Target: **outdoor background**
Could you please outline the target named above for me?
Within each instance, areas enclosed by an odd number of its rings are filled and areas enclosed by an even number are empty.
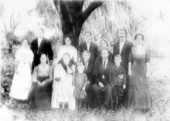
[[[34,120],[43,121],[56,121],[60,120],[67,121],[71,120],[74,121],[91,121],[89,120],[98,121],[152,121],[170,121],[170,45],[170,0],[115,0],[107,1],[103,0],[98,3],[94,0],[84,0],[82,5],[78,4],[73,0],[69,0],[75,4],[69,5],[65,15],[62,9],[62,4],[56,0],[0,0],[0,35],[1,61],[0,65],[1,73],[0,77],[1,83],[0,88],[1,92],[0,101],[0,121],[6,120],[13,121],[36,121]],[[64,37],[71,34],[72,36],[72,42],[76,47],[82,40],[84,31],[89,30],[93,32],[94,40],[95,44],[99,44],[98,38],[102,36],[106,36],[111,47],[116,40],[116,32],[118,28],[125,27],[128,32],[128,40],[133,42],[135,33],[140,32],[145,35],[145,44],[150,49],[151,59],[148,69],[149,73],[149,77],[148,80],[150,85],[153,102],[153,108],[150,113],[144,114],[130,110],[122,109],[116,112],[111,111],[106,114],[100,114],[93,112],[82,111],[82,112],[65,111],[65,112],[53,110],[49,111],[31,111],[26,104],[21,102],[16,105],[8,105],[10,86],[14,72],[14,56],[15,52],[20,46],[22,38],[25,37],[31,42],[36,37],[39,26],[45,28],[45,37],[49,39],[52,43],[55,57],[58,49],[61,44]],[[78,13],[74,7],[82,10],[82,12]],[[89,6],[97,5],[92,10]],[[62,3],[67,6],[68,1]],[[91,10],[89,14],[87,10]],[[87,17],[78,16],[82,15]]]

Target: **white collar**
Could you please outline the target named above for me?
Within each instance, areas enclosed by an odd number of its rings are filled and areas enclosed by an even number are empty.
[[[102,60],[102,62],[106,62],[107,64],[108,60],[107,58],[106,60]]]
[[[91,43],[86,43],[87,46],[90,46]]]
[[[119,44],[124,44],[126,40],[125,39],[122,43],[120,40]]]

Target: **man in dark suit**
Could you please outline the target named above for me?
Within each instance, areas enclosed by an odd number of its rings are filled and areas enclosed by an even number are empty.
[[[31,43],[31,50],[33,51],[34,57],[33,63],[32,66],[32,71],[36,65],[37,66],[40,62],[40,57],[42,53],[46,54],[50,62],[51,63],[52,63],[53,57],[53,53],[51,45],[51,42],[48,40],[44,38],[43,39],[44,30],[41,28],[40,27],[38,38],[34,39]]]
[[[112,100],[112,89],[114,86],[115,72],[114,68],[114,64],[110,61],[109,61],[108,57],[109,55],[109,51],[107,49],[103,49],[101,52],[102,58],[102,60],[97,62],[95,65],[94,75],[95,75],[96,80],[96,84],[93,86],[96,97],[98,101],[97,102],[97,106],[101,106],[103,108],[107,110],[107,109],[112,108],[110,104],[111,104]]]
[[[90,55],[91,53],[87,51],[84,51],[83,53],[82,62],[85,67],[84,73],[87,75],[88,80],[90,83],[90,84],[86,86],[87,100],[88,107],[93,108],[94,108],[94,95],[93,88],[92,88],[95,82],[94,81],[94,77],[93,73],[94,69],[94,62],[93,64],[90,60]]]
[[[84,38],[82,38],[86,41],[82,43],[79,45],[79,57],[81,58],[84,51],[86,50],[90,52],[91,53],[90,60],[90,61],[95,62],[96,59],[98,54],[98,49],[96,44],[92,42],[93,38],[92,33],[88,31],[84,33]]]
[[[113,57],[112,57],[114,60],[115,55],[119,55],[121,56],[121,60],[122,60],[121,64],[125,70],[127,83],[127,87],[124,94],[123,99],[123,101],[124,105],[125,105],[127,97],[129,96],[127,96],[128,92],[127,94],[128,90],[128,76],[129,70],[128,72],[129,68],[129,56],[131,52],[131,47],[132,49],[133,45],[130,41],[129,42],[126,38],[127,33],[125,29],[119,29],[118,31],[118,35],[119,39],[118,42],[116,42],[113,46]]]
[[[47,55],[48,59],[50,64],[52,64],[53,57],[53,53],[51,45],[51,42],[43,37],[44,33],[44,29],[42,28],[39,29],[38,38],[34,39],[31,43],[31,50],[33,51],[34,57],[32,65],[32,73],[34,69],[34,67],[35,67],[40,64],[40,57],[42,53],[43,55],[43,53]],[[48,91],[48,95],[51,100],[52,94],[52,82],[48,85],[47,89]]]

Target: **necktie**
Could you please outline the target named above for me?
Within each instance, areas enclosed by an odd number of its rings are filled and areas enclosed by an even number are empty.
[[[104,70],[106,67],[106,61],[103,62]]]
[[[87,71],[87,69],[88,63],[85,63],[85,67]]]

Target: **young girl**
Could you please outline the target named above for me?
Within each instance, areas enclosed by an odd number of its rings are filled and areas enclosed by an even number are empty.
[[[85,103],[85,99],[86,95],[85,88],[88,83],[87,76],[84,72],[83,72],[85,68],[83,64],[82,63],[78,63],[77,67],[77,71],[78,71],[74,76],[73,80],[73,84],[75,87],[73,94],[75,98],[76,102],[76,109],[78,110],[82,109]]]

